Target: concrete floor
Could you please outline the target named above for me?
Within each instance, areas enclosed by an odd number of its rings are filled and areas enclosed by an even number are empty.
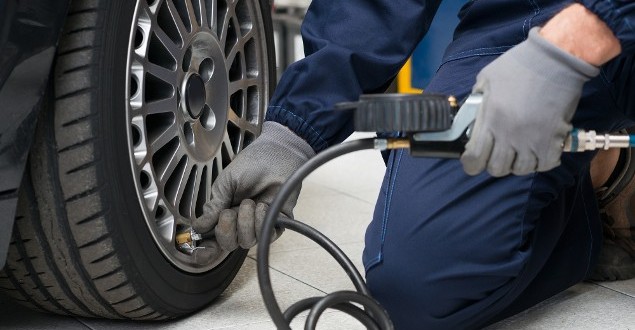
[[[296,217],[320,230],[341,246],[362,271],[361,258],[364,230],[371,217],[374,203],[384,168],[382,161],[376,152],[366,151],[343,157],[318,170],[305,183],[296,211]],[[17,306],[0,296],[0,329],[243,329],[247,330],[274,329],[260,297],[256,274],[255,248],[249,256],[235,280],[213,305],[189,317],[165,323],[143,323],[64,317],[34,312]],[[585,283],[578,285],[531,309],[495,325],[488,329],[635,329],[635,280],[621,282],[605,283]],[[280,239],[273,244],[270,260],[272,266],[271,275],[277,298],[283,309],[303,298],[343,289],[354,289],[347,277],[334,261],[314,243],[288,230]],[[318,325],[318,329],[363,329],[361,325],[351,318],[338,312],[327,312]],[[297,320],[293,325],[294,330],[303,328],[303,320]]]

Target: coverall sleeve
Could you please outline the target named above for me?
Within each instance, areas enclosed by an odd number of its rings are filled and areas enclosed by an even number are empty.
[[[621,43],[623,54],[635,54],[635,1],[631,0],[577,0],[582,4],[599,17],[607,24]]]
[[[331,145],[341,142],[353,132],[352,117],[349,112],[333,110],[333,104],[340,102],[357,100],[362,93],[381,92],[387,87],[428,29],[441,1],[423,0],[313,0],[307,12],[301,29],[306,57],[290,66],[282,76],[270,102],[265,119],[278,122],[288,127],[304,139],[318,152]]]

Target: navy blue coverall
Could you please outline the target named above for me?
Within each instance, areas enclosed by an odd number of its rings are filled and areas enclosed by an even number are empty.
[[[465,174],[459,160],[413,158],[403,151],[391,152],[373,219],[367,230],[363,258],[368,283],[373,295],[388,311],[397,329],[439,329],[478,328],[519,312],[583,280],[589,272],[602,243],[600,219],[588,171],[592,153],[563,155],[562,165],[552,171],[524,176],[491,177],[485,173],[472,177]],[[304,139],[318,152],[344,139],[353,132],[350,114],[331,110],[334,103],[359,99],[359,94],[383,91],[426,32],[441,1],[409,0],[313,0],[302,28],[307,57],[292,66],[283,74],[265,118],[286,125]],[[469,93],[480,70],[498,56],[526,38],[531,27],[543,24],[572,1],[552,0],[477,0],[467,2],[459,12],[460,23],[444,56],[443,63],[425,91],[456,95],[460,100]],[[573,121],[575,127],[607,132],[634,125],[635,115],[635,0],[583,0],[579,1],[606,22],[621,42],[623,55],[603,66],[601,75],[586,84],[580,104]]]

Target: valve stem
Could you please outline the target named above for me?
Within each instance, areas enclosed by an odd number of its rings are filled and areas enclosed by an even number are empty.
[[[183,252],[190,254],[196,249],[201,247],[197,247],[197,241],[202,240],[202,235],[196,232],[191,228],[189,230],[184,232],[178,233],[175,237],[175,241],[178,249]]]

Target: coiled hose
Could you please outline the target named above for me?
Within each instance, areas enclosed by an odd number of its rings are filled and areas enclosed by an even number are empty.
[[[370,138],[346,142],[330,148],[315,156],[297,170],[282,186],[276,197],[270,206],[264,221],[257,252],[257,272],[261,292],[266,307],[277,329],[285,330],[290,329],[290,324],[294,317],[306,310],[310,310],[305,323],[305,330],[315,329],[320,316],[328,308],[333,308],[348,314],[356,319],[369,329],[375,330],[394,329],[387,312],[370,296],[370,292],[363,278],[349,258],[331,240],[315,229],[303,223],[280,215],[280,211],[284,203],[310,173],[327,162],[342,155],[366,149],[375,149],[376,139]],[[356,291],[340,291],[331,293],[323,297],[313,297],[302,300],[292,305],[283,313],[275,298],[270,278],[269,267],[269,255],[272,233],[276,225],[299,233],[314,241],[331,254],[345,271],[354,284]],[[361,305],[364,309],[358,308],[354,303]]]

